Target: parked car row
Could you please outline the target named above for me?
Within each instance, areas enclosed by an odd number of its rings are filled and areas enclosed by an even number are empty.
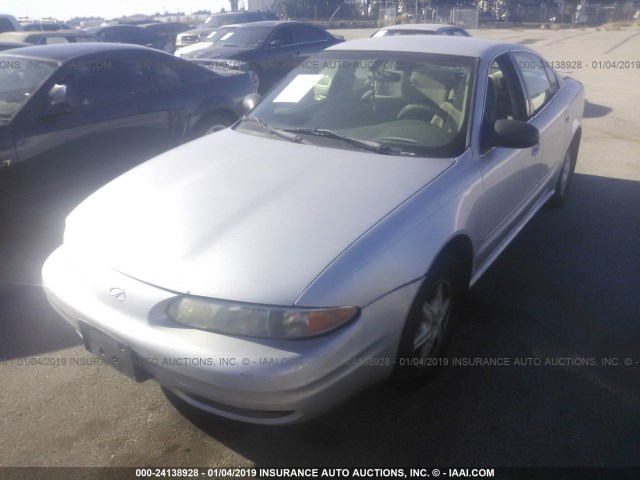
[[[216,28],[203,39],[177,50],[175,54],[183,58],[202,63],[209,63],[220,67],[233,68],[249,72],[254,82],[256,90],[263,93],[269,89],[287,73],[311,55],[343,41],[343,37],[337,37],[317,26],[301,22],[277,22],[260,21],[241,25],[229,25]],[[466,30],[458,26],[437,24],[411,24],[383,28],[373,33],[373,37],[400,35],[425,35],[470,36]]]

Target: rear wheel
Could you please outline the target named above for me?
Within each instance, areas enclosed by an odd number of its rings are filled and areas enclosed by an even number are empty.
[[[575,168],[579,143],[579,138],[570,144],[570,146],[565,155],[561,168],[560,174],[557,181],[553,197],[551,199],[551,204],[557,208],[561,207],[566,201],[569,189]]]
[[[452,329],[459,315],[463,291],[461,267],[453,257],[444,256],[437,260],[429,272],[414,301],[404,327],[400,342],[396,364],[395,377],[400,387],[415,388],[422,386],[445,361]]]
[[[260,79],[258,73],[252,70],[250,70],[246,73],[248,73],[251,79],[253,85],[254,91],[254,93],[258,93],[258,92],[260,85]]]

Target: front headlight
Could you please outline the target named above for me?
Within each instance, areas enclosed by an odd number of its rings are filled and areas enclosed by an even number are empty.
[[[180,297],[170,303],[167,312],[171,319],[181,324],[197,328],[225,334],[272,338],[304,338],[328,332],[343,325],[356,316],[360,310],[356,307],[318,308],[291,308],[253,305],[192,297]]]

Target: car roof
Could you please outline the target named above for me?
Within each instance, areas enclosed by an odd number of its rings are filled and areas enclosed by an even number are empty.
[[[285,24],[301,24],[310,25],[310,24],[303,22],[292,21],[270,20],[266,20],[264,21],[260,21],[242,24],[238,24],[238,28],[246,28],[259,26],[274,27]]]
[[[442,54],[480,58],[493,50],[503,50],[514,48],[525,50],[531,50],[521,45],[512,44],[473,37],[399,35],[393,36],[371,37],[364,39],[350,41],[338,44],[328,48],[327,50],[335,50],[380,51]]]
[[[104,42],[72,43],[46,45],[42,45],[27,47],[23,47],[10,55],[55,60],[53,61],[64,62],[95,53],[114,52],[112,53],[138,51],[155,52],[155,51],[142,46]]]
[[[455,25],[445,24],[403,24],[399,25],[394,25],[381,28],[380,30],[412,30],[429,31],[436,32],[442,29],[451,27],[462,28]]]
[[[255,10],[245,10],[229,12],[223,12],[210,15],[210,17],[220,17],[229,16],[247,13],[270,13],[270,12],[262,10],[257,9],[259,10],[253,9]]]

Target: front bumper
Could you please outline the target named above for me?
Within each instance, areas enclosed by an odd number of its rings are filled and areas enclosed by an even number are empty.
[[[386,296],[363,309],[359,318],[337,331],[315,338],[303,340],[281,340],[235,337],[183,327],[171,321],[166,314],[166,307],[176,294],[136,280],[111,269],[73,260],[63,245],[48,258],[43,268],[43,285],[50,304],[80,333],[80,321],[109,335],[126,345],[141,361],[140,366],[159,383],[193,406],[231,419],[262,424],[283,424],[299,422],[319,414],[369,385],[385,378],[392,372],[400,334],[406,313],[418,285],[407,286]],[[124,297],[113,293],[123,291]]]

